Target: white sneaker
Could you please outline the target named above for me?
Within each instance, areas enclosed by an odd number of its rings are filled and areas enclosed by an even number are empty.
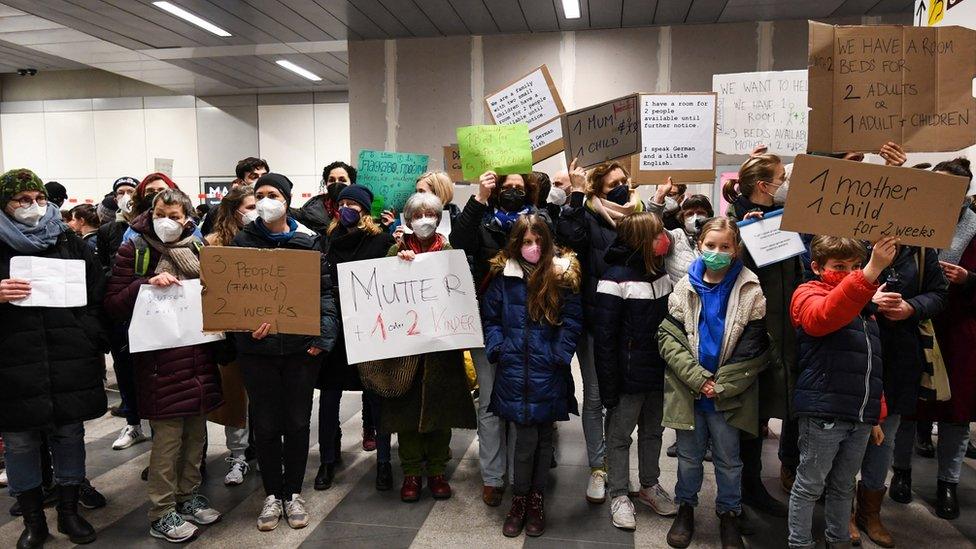
[[[290,500],[284,502],[284,509],[287,521],[290,527],[294,529],[298,529],[306,527],[309,521],[307,511],[304,505],[305,503],[302,497],[298,494],[293,494]]]
[[[228,472],[225,477],[224,481],[225,485],[230,486],[239,485],[244,482],[244,478],[249,471],[249,465],[243,456],[239,457],[230,456],[224,459],[225,461],[231,464]]]
[[[647,488],[641,488],[638,495],[638,501],[654,510],[659,516],[675,516],[677,513],[677,507],[674,502],[672,497],[659,483],[654,486]]]
[[[596,470],[591,473],[591,475],[586,492],[586,498],[589,503],[601,504],[606,501],[606,491],[607,473],[602,470]]]
[[[277,527],[283,513],[282,502],[273,496],[267,496],[264,502],[263,508],[257,520],[257,526],[260,531],[269,531],[273,530]]]
[[[3,469],[0,473],[0,487],[6,487],[8,484],[8,478],[6,469]]]
[[[141,426],[135,425],[126,425],[121,431],[119,435],[112,445],[112,450],[122,450],[130,447],[138,443],[148,440],[148,438],[142,433]]]
[[[184,520],[192,522],[199,525],[208,525],[217,521],[221,518],[221,514],[210,506],[209,502],[206,497],[198,494],[183,503],[177,505],[177,512]]]
[[[635,507],[630,499],[626,494],[612,499],[610,508],[612,523],[615,527],[626,530],[635,530],[636,526]]]
[[[185,521],[180,515],[175,512],[170,513],[159,519],[151,523],[149,534],[153,537],[165,540],[172,543],[181,543],[195,537],[199,530],[193,525]]]

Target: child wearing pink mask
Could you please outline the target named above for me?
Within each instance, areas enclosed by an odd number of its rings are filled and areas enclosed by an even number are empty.
[[[530,214],[518,217],[511,231],[507,246],[490,262],[491,283],[483,298],[481,306],[485,336],[485,351],[490,362],[498,364],[488,411],[516,425],[516,435],[512,506],[503,526],[503,535],[516,538],[524,529],[527,536],[540,536],[544,531],[543,498],[553,451],[553,421],[567,421],[570,413],[577,414],[577,404],[573,393],[570,366],[582,328],[579,263],[572,254],[558,255],[549,226],[542,217]]]

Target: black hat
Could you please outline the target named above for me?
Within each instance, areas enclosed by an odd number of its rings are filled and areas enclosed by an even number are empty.
[[[346,199],[352,200],[361,205],[366,213],[372,210],[373,194],[366,186],[355,184],[357,185],[350,185],[341,191],[336,202]]]
[[[268,173],[263,175],[255,182],[254,187],[255,191],[264,186],[271,186],[276,188],[285,197],[286,205],[290,206],[292,195],[293,184],[286,176],[276,173]]]
[[[46,195],[49,200],[61,206],[68,197],[67,192],[65,187],[56,181],[52,181],[45,184]]]
[[[118,205],[114,194],[107,194],[103,199],[100,204],[103,207],[110,211],[114,212],[118,211]]]
[[[120,186],[130,186],[134,188],[138,186],[140,182],[134,178],[128,176],[124,176],[117,179],[113,184],[112,190],[113,194],[117,193]]]

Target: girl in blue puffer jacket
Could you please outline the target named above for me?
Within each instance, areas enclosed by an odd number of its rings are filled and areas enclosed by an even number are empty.
[[[545,219],[534,214],[520,217],[512,228],[507,246],[491,261],[492,280],[481,304],[485,337],[485,349],[488,359],[497,366],[489,411],[516,425],[515,463],[513,479],[514,495],[511,509],[506,518],[502,533],[509,537],[519,536],[524,526],[527,535],[538,536],[544,532],[543,496],[553,451],[553,421],[568,421],[570,412],[577,413],[570,366],[582,328],[579,264],[573,255],[558,256],[551,231]]]

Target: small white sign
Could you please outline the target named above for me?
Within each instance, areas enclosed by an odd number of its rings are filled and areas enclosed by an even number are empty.
[[[189,346],[223,340],[225,337],[223,333],[203,333],[201,286],[199,279],[182,280],[180,285],[173,285],[166,287],[157,287],[150,285],[141,285],[128,330],[129,350],[134,353]]]
[[[48,307],[57,308],[80,307],[87,305],[86,265],[84,260],[68,260],[30,256],[15,256],[10,259],[10,278],[28,280],[31,284],[31,291],[27,298],[10,302],[14,305],[28,307]]]
[[[690,170],[713,170],[715,150],[715,96],[711,94],[698,95],[686,94],[667,95],[655,94],[641,95],[641,136],[640,171]]]
[[[783,208],[765,214],[762,219],[755,219],[745,220],[738,223],[742,239],[757,266],[762,267],[800,255],[806,251],[799,233],[780,230]]]

